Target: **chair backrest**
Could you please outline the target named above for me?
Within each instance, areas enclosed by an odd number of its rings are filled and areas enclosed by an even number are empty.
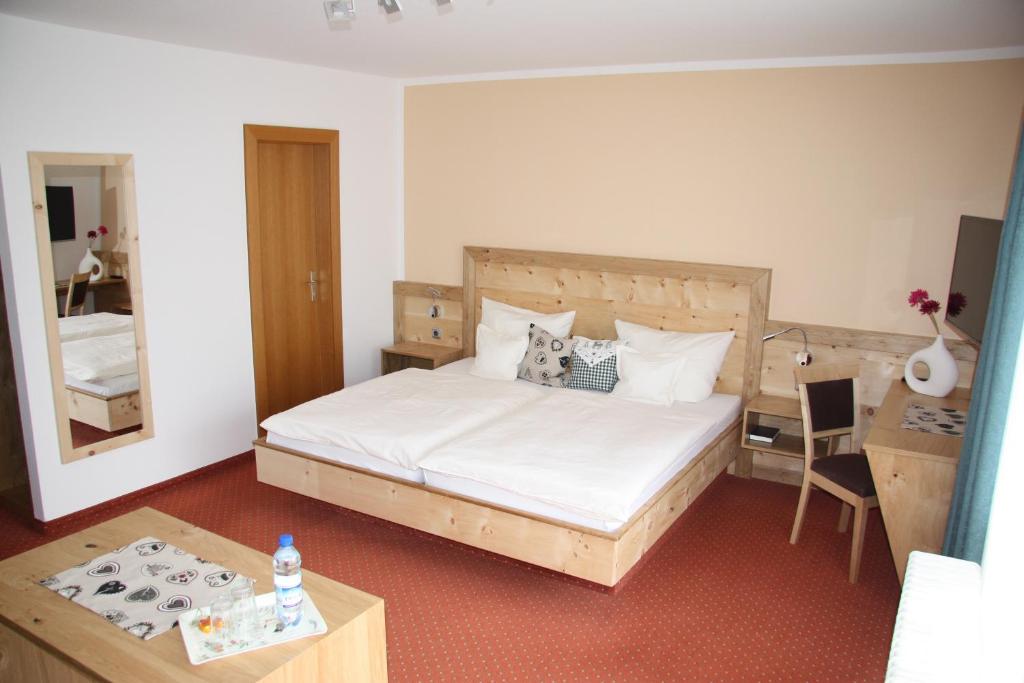
[[[91,273],[74,273],[69,280],[66,298],[64,316],[68,318],[76,309],[79,314],[84,313],[85,302]]]
[[[805,446],[805,469],[809,468],[816,453],[814,440],[824,437],[836,437],[850,435],[851,451],[856,452],[859,448],[857,441],[860,417],[859,394],[859,367],[855,364],[834,364],[830,365],[816,365],[794,370],[800,396]],[[837,440],[831,438],[828,454],[834,452],[831,447]]]

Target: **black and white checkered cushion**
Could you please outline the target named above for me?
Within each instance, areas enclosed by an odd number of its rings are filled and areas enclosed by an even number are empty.
[[[567,387],[573,389],[581,389],[611,392],[619,380],[616,367],[617,356],[614,352],[605,358],[595,363],[588,362],[587,357],[592,355],[586,353],[588,345],[592,348],[606,349],[614,351],[613,346],[614,342],[609,340],[581,340],[574,349],[570,369],[570,374]]]

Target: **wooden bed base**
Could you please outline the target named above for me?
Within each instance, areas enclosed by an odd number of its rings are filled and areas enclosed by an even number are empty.
[[[255,441],[258,481],[310,497],[542,567],[607,586],[614,586],[644,555],[708,485],[733,461],[739,450],[740,419],[736,420],[666,485],[624,525],[614,532],[604,532],[531,514],[424,485],[382,475],[271,444],[262,438]]]
[[[108,432],[112,432],[143,424],[140,406],[140,393],[136,391],[110,397],[106,397],[76,388],[66,387],[69,418]]]
[[[597,339],[615,339],[615,320],[620,319],[668,331],[693,332],[734,331],[735,336],[720,371],[715,391],[738,395],[744,404],[759,392],[762,344],[771,276],[769,269],[606,256],[476,247],[464,248],[461,348],[465,356],[473,356],[476,327],[481,315],[483,297],[544,313],[575,310],[574,334]],[[750,477],[750,451],[741,450],[738,419],[615,533],[607,533],[565,523],[332,462],[257,440],[255,444],[259,481],[466,544],[603,585],[614,586],[656,542],[707,485],[734,461],[733,471],[740,476]]]

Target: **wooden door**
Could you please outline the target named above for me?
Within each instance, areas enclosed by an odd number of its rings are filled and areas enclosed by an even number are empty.
[[[337,131],[244,125],[250,283],[256,399],[258,420],[314,398],[340,389],[343,385],[340,266],[339,143]]]

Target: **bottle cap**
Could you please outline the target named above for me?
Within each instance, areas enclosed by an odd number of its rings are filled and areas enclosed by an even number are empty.
[[[279,545],[282,547],[289,547],[293,545],[293,535],[286,533],[280,535],[279,540]]]

